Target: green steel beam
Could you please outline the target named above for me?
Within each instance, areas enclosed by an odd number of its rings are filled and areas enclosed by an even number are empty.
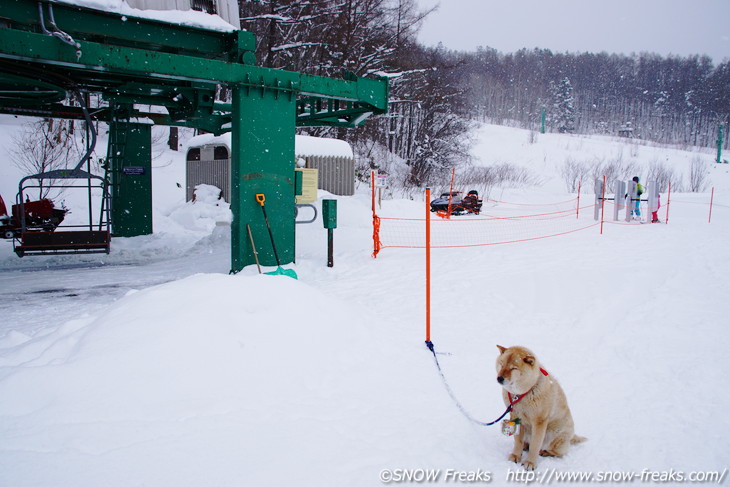
[[[230,112],[222,113],[214,113],[199,119],[191,119],[174,120],[167,114],[155,112],[148,112],[135,109],[130,112],[131,117],[151,120],[155,125],[197,128],[219,135],[230,130],[230,125],[232,117]],[[65,105],[60,103],[46,104],[39,106],[15,105],[0,105],[0,113],[21,116],[27,116],[45,118],[56,118],[70,120],[84,120],[85,116],[79,107]],[[111,110],[105,107],[90,110],[90,118],[96,121],[111,122],[112,118]]]
[[[253,90],[273,90],[282,96],[291,95],[312,96],[357,102],[363,112],[383,113],[387,111],[388,89],[387,81],[353,77],[339,80],[292,72],[171,53],[151,51],[132,47],[107,45],[89,41],[81,42],[81,57],[77,59],[74,49],[54,37],[30,32],[7,29],[0,38],[0,58],[41,64],[58,70],[59,76],[73,78],[77,84],[106,85],[101,91],[119,87],[114,78],[116,74],[136,80],[160,83],[164,81],[213,82],[246,87]],[[154,66],[154,73],[149,71]]]
[[[233,62],[240,62],[243,55],[249,51],[252,55],[255,48],[255,37],[251,32],[240,31],[222,32],[188,26],[183,26],[161,21],[130,16],[51,1],[44,0],[39,11],[39,2],[35,0],[3,0],[0,15],[14,29],[40,32],[41,12],[48,27],[48,6],[52,8],[54,19],[57,26],[70,35],[78,42],[91,41],[99,43],[142,48],[154,51],[160,51],[194,55]]]

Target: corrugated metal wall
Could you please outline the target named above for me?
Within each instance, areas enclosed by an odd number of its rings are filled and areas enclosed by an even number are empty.
[[[230,203],[230,196],[231,192],[230,183],[230,159],[218,160],[211,159],[207,160],[188,160],[186,167],[186,201],[192,200],[195,187],[199,184],[207,184],[215,186],[221,189],[223,193],[223,199]]]
[[[319,175],[318,187],[335,195],[349,196],[354,194],[355,173],[354,170],[354,159],[346,157],[326,156],[309,156],[304,158],[306,161],[306,167],[318,169]]]

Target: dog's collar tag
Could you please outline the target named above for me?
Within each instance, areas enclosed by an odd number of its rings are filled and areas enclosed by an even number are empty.
[[[516,434],[519,434],[521,422],[520,418],[515,418],[517,419],[511,420],[506,419],[502,421],[502,434],[506,436],[512,436]]]

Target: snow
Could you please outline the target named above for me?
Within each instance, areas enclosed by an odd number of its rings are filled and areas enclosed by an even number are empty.
[[[302,135],[295,135],[295,154],[300,157],[315,156],[329,156],[354,158],[353,151],[349,143],[343,140]],[[204,134],[196,136],[190,139],[186,146],[186,150],[191,147],[198,147],[211,144],[220,144],[231,148],[231,134],[229,132],[219,136],[211,134]]]
[[[334,232],[334,268],[326,268],[326,233],[321,222],[297,226],[297,279],[257,274],[255,265],[229,276],[229,210],[211,187],[201,187],[195,203],[184,202],[184,154],[163,149],[161,141],[153,165],[155,234],[114,240],[110,256],[15,257],[8,241],[0,249],[0,485],[339,486],[378,486],[383,469],[441,469],[439,485],[446,484],[445,470],[490,473],[493,485],[513,484],[521,467],[506,461],[512,443],[495,428],[469,423],[449,398],[424,343],[424,251],[386,248],[373,260],[370,197],[364,187],[352,198],[320,192],[320,198],[338,199],[338,227]],[[590,438],[561,459],[541,458],[537,472],[724,472],[730,433],[727,351],[730,345],[727,321],[730,305],[726,297],[730,262],[724,250],[730,237],[730,177],[727,165],[714,163],[712,149],[690,151],[645,145],[610,138],[547,134],[530,143],[527,131],[487,125],[475,132],[474,164],[509,162],[529,167],[545,181],[541,187],[499,188],[500,201],[537,204],[571,199],[557,171],[564,158],[575,154],[601,158],[622,152],[645,168],[657,157],[682,169],[694,156],[704,159],[715,191],[712,223],[708,223],[710,193],[672,194],[669,225],[605,225],[602,236],[596,227],[570,235],[515,244],[464,249],[433,250],[432,338],[451,388],[470,414],[485,422],[497,418],[504,410],[494,368],[498,345],[527,345],[565,389],[579,434]],[[20,120],[0,116],[0,192],[11,201],[19,177],[6,152]],[[422,218],[423,200],[383,200],[380,213]],[[500,211],[506,203],[490,203],[490,211]],[[591,222],[589,210],[580,217]]]
[[[57,0],[59,2],[102,11],[117,13],[123,16],[122,20],[127,21],[126,16],[167,22],[169,23],[224,32],[231,32],[238,29],[218,16],[195,10],[158,10],[133,8],[124,0]]]
[[[730,171],[726,164],[712,164],[716,156],[716,150],[710,148],[663,146],[639,139],[632,139],[604,136],[545,134],[505,126],[483,125],[475,131],[473,154],[476,166],[506,163],[526,168],[544,182],[540,189],[554,192],[565,191],[566,187],[560,172],[564,163],[569,160],[590,165],[604,163],[622,163],[626,166],[633,164],[637,166],[642,181],[646,181],[651,165],[665,165],[675,171],[682,179],[684,186],[688,186],[692,163],[696,160],[702,161],[711,183],[708,187],[714,186],[718,191],[730,191]],[[583,181],[583,188],[593,188],[593,181]]]
[[[295,151],[297,155],[302,157],[319,155],[328,156],[354,158],[351,146],[345,141],[331,138],[325,138],[300,135],[295,136]]]

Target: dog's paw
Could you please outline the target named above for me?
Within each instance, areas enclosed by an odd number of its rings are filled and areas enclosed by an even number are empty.
[[[523,462],[522,465],[527,471],[534,471],[536,468],[536,463],[528,460],[527,460]]]
[[[521,461],[521,455],[518,455],[513,453],[508,456],[508,460],[511,462],[516,463],[520,463]]]

